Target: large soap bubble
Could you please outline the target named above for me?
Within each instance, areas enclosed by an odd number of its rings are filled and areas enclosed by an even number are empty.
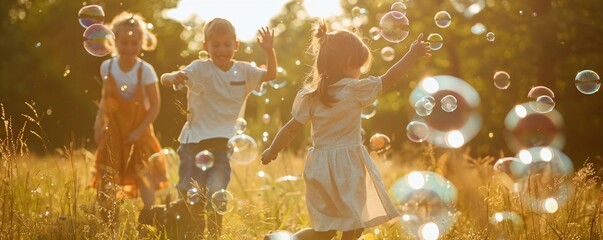
[[[245,165],[250,163],[255,160],[258,155],[258,149],[257,144],[255,140],[249,136],[245,134],[239,134],[230,138],[227,144],[228,150],[228,156],[230,160],[236,163]]]
[[[425,171],[414,171],[396,181],[389,191],[393,201],[401,214],[402,226],[402,230],[422,239],[437,239],[437,237],[445,234],[453,225],[457,218],[454,205],[457,199],[457,189],[452,183],[443,177],[433,172]]]
[[[381,29],[381,35],[386,41],[393,43],[398,43],[403,41],[409,34],[410,29],[409,26],[409,21],[407,17],[403,13],[396,11],[391,11],[382,16],[379,25]]]
[[[93,24],[84,31],[83,36],[83,45],[87,52],[94,56],[98,57],[102,57],[107,55],[112,51],[115,39],[115,35],[109,28],[104,25],[100,24]]]

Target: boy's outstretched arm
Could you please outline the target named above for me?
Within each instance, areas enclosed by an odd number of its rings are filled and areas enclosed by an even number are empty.
[[[302,129],[304,125],[296,120],[292,119],[280,129],[272,143],[270,147],[269,147],[263,152],[261,160],[264,165],[268,164],[275,159],[280,151],[291,142],[291,141]]]
[[[171,87],[174,85],[186,84],[185,83],[187,79],[188,81],[188,77],[187,77],[185,72],[181,71],[174,71],[176,72],[162,74],[160,78],[160,82],[162,86],[167,87]]]
[[[260,46],[264,51],[266,55],[267,65],[267,71],[262,76],[261,81],[264,82],[268,81],[273,80],[277,77],[277,62],[273,46],[274,36],[274,30],[267,27],[263,27],[258,30],[259,37],[257,37],[257,41]]]
[[[393,66],[389,68],[387,72],[381,76],[383,87],[383,92],[392,89],[395,85],[410,69],[417,59],[424,56],[431,56],[429,45],[429,43],[423,41],[423,34],[421,33],[415,41],[411,45],[407,53],[397,62]]]

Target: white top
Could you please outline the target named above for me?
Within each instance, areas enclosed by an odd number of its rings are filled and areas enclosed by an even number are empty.
[[[138,70],[142,62],[142,74],[141,79],[142,85],[144,86],[157,83],[158,79],[157,75],[152,65],[141,59],[127,72],[122,71],[118,62],[120,57],[113,57],[113,62],[111,68],[111,73],[120,91],[119,92],[122,98],[126,99],[130,99],[134,97],[136,89],[136,85],[138,80]],[[108,70],[110,59],[108,59],[102,62],[100,71],[103,81],[106,80],[105,76],[108,76]],[[150,109],[150,102],[146,93],[143,87],[143,101],[146,110]]]
[[[311,133],[314,147],[310,149],[305,163],[304,178],[306,185],[306,202],[313,229],[319,231],[326,231],[330,230],[347,231],[355,229],[372,227],[399,217],[399,214],[388,196],[379,173],[368,152],[362,144],[361,137],[361,112],[362,108],[373,103],[382,91],[382,82],[380,78],[371,77],[361,80],[349,78],[343,79],[330,86],[328,90],[339,101],[328,107],[322,104],[317,96],[312,96],[307,90],[303,90],[298,93],[293,104],[292,114],[294,119],[302,123],[311,122],[312,128]]]
[[[254,90],[259,90],[261,83],[261,78],[265,70],[254,66],[247,62],[241,62],[235,61],[231,68],[226,72],[221,70],[210,60],[195,60],[183,70],[187,75],[188,79],[187,86],[188,90],[187,92],[188,108],[187,121],[184,125],[179,138],[179,143],[195,143],[207,139],[219,137],[228,138],[232,137],[235,132],[234,126],[240,112],[244,111],[244,102],[248,94]]]

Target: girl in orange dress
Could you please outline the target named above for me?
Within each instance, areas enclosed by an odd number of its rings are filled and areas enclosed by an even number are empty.
[[[154,134],[152,123],[159,113],[160,99],[157,83],[158,79],[154,68],[148,63],[137,57],[143,50],[153,50],[156,42],[153,34],[148,31],[144,20],[141,16],[126,12],[122,12],[114,18],[110,26],[115,35],[116,56],[106,60],[101,65],[101,74],[103,78],[102,95],[94,126],[95,140],[98,146],[96,154],[96,171],[92,184],[96,187],[98,199],[101,206],[104,219],[115,224],[119,207],[116,200],[126,196],[134,198],[140,196],[144,204],[140,217],[141,223],[151,224],[144,216],[150,214],[150,208],[154,201],[156,189],[167,187],[166,161],[161,158],[155,158],[149,163],[149,157],[161,149],[160,144]]]

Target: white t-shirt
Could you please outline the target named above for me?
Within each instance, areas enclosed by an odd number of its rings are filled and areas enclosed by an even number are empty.
[[[235,131],[234,126],[240,112],[244,111],[244,102],[248,94],[254,90],[259,90],[261,83],[261,78],[265,70],[254,66],[247,62],[241,62],[235,61],[231,68],[226,72],[221,70],[210,60],[195,60],[182,71],[186,72],[188,78],[187,87],[187,96],[189,112],[187,116],[187,121],[184,126],[179,137],[179,143],[195,143],[207,139],[220,137],[229,138],[233,136]]]
[[[134,97],[136,90],[136,85],[138,81],[138,70],[142,62],[142,73],[141,80],[143,87],[142,91],[144,100],[143,101],[146,110],[148,110],[150,106],[150,102],[143,86],[150,84],[154,84],[158,82],[158,78],[153,66],[141,59],[127,72],[123,72],[119,66],[119,56],[105,60],[101,65],[101,75],[104,81],[108,75],[109,62],[113,59],[113,62],[111,66],[111,73],[120,91],[119,92],[123,99],[130,99]]]

